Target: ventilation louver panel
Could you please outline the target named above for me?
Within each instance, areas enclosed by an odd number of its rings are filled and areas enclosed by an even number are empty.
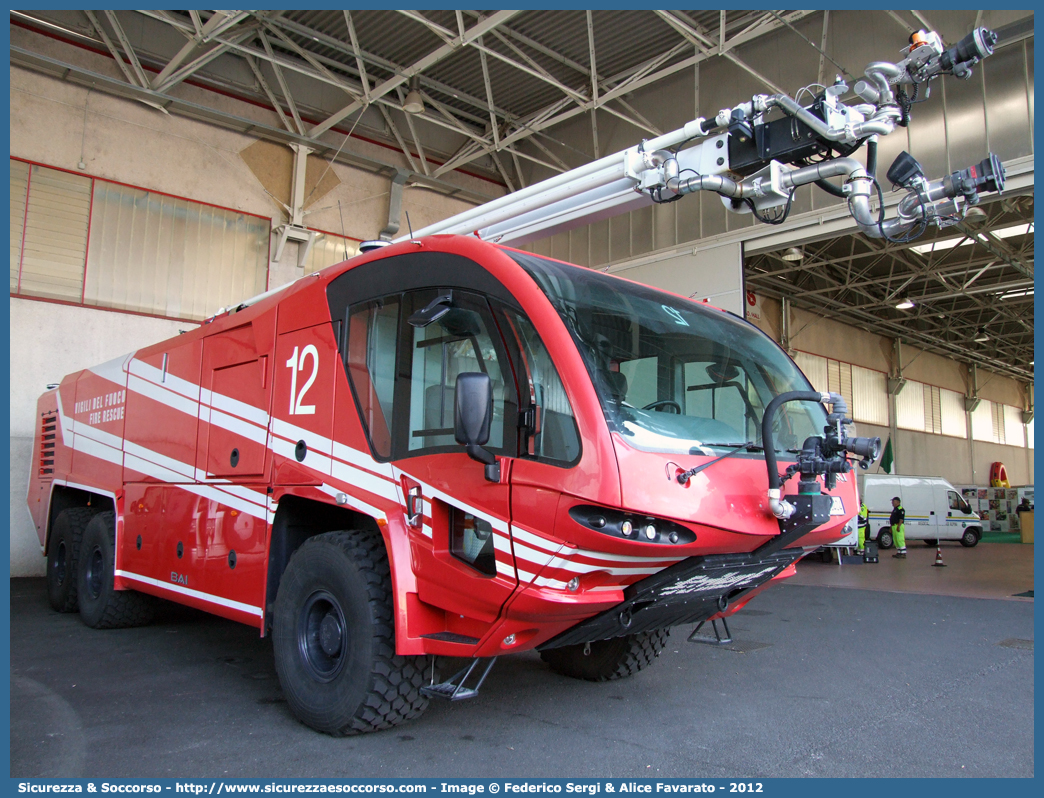
[[[58,418],[56,411],[43,415],[41,420],[40,451],[40,461],[39,472],[41,476],[53,474]]]

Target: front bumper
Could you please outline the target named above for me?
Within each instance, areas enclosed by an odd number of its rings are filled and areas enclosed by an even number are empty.
[[[725,610],[729,604],[741,600],[743,596],[766,583],[804,555],[804,549],[794,548],[761,554],[754,552],[691,557],[626,588],[623,602],[570,628],[537,647],[540,650],[601,640],[689,623],[697,623]]]

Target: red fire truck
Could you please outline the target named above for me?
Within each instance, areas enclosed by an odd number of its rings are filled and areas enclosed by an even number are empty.
[[[89,627],[125,626],[148,621],[154,596],[180,602],[271,632],[279,677],[292,710],[307,724],[331,733],[381,728],[418,715],[437,688],[460,695],[461,681],[431,685],[429,655],[484,658],[536,648],[557,671],[584,678],[611,679],[637,671],[657,656],[672,626],[733,612],[771,582],[787,577],[804,551],[837,538],[857,508],[855,481],[810,467],[800,496],[772,494],[765,457],[824,439],[827,413],[794,363],[763,332],[724,311],[610,276],[466,237],[436,236],[370,251],[175,338],[69,376],[39,399],[39,431],[29,503],[48,561],[48,590],[56,610],[78,610]],[[775,398],[793,391],[814,401],[788,403],[762,428]],[[786,518],[772,504],[798,508]]]
[[[996,158],[932,182],[905,152],[888,172],[908,193],[891,220],[870,211],[873,173],[848,156],[865,141],[872,145],[905,117],[891,86],[957,72],[992,52],[993,35],[981,28],[947,52],[934,34],[912,42],[903,63],[874,62],[856,91],[865,103],[850,108],[839,101],[839,84],[817,96],[811,112],[784,95],[765,96],[451,219],[445,228],[383,246],[220,313],[189,333],[73,374],[41,397],[28,503],[46,556],[49,599],[57,611],[78,611],[88,627],[107,628],[147,622],[157,597],[199,608],[271,633],[277,671],[290,708],[305,724],[336,735],[385,728],[417,716],[431,697],[472,697],[497,656],[535,649],[556,672],[604,681],[635,673],[656,658],[673,626],[725,618],[770,584],[790,576],[802,555],[842,536],[858,505],[849,454],[872,462],[880,441],[848,436],[843,398],[815,391],[784,351],[750,323],[706,304],[504,246],[640,202],[669,201],[695,191],[716,191],[731,211],[787,215],[795,188],[811,183],[848,197],[849,212],[866,235],[892,238],[955,222],[983,191],[1000,191],[1005,174]],[[435,656],[469,658],[471,665],[444,682],[435,680]],[[774,109],[790,118],[780,125],[765,116]],[[480,231],[483,237],[435,234]]]

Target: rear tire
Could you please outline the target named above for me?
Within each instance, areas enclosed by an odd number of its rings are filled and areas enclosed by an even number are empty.
[[[877,539],[878,545],[880,549],[891,549],[894,543],[892,534],[890,529],[886,528],[882,528],[879,532]]]
[[[540,651],[541,659],[547,663],[553,671],[569,677],[599,682],[611,681],[633,675],[652,663],[666,645],[670,630],[662,629],[599,641],[590,642],[589,655],[584,655],[585,643]]]
[[[962,546],[970,548],[976,546],[980,539],[979,533],[973,528],[969,528],[964,531],[960,541]]]
[[[77,591],[79,552],[84,532],[88,524],[97,511],[91,508],[70,508],[61,512],[55,520],[48,546],[47,565],[47,583],[48,597],[51,607],[58,612],[67,614],[78,610]]]
[[[938,539],[924,539],[925,545],[929,547],[935,547],[939,545]]]
[[[421,715],[429,701],[420,691],[425,682],[426,657],[396,655],[391,578],[386,549],[379,533],[353,530],[321,534],[305,541],[293,555],[281,579],[274,610],[273,645],[277,674],[291,711],[306,726],[338,737],[390,728]]]
[[[150,622],[154,616],[155,604],[153,598],[131,590],[114,590],[115,514],[107,511],[95,515],[86,526],[80,550],[77,587],[80,617],[88,627],[99,629],[123,628],[144,625]]]

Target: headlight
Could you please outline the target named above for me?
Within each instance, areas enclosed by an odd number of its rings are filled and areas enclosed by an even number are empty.
[[[641,542],[672,545],[683,545],[697,541],[696,533],[687,527],[671,521],[640,514],[589,505],[577,505],[568,510],[571,518],[585,528],[616,538]]]

